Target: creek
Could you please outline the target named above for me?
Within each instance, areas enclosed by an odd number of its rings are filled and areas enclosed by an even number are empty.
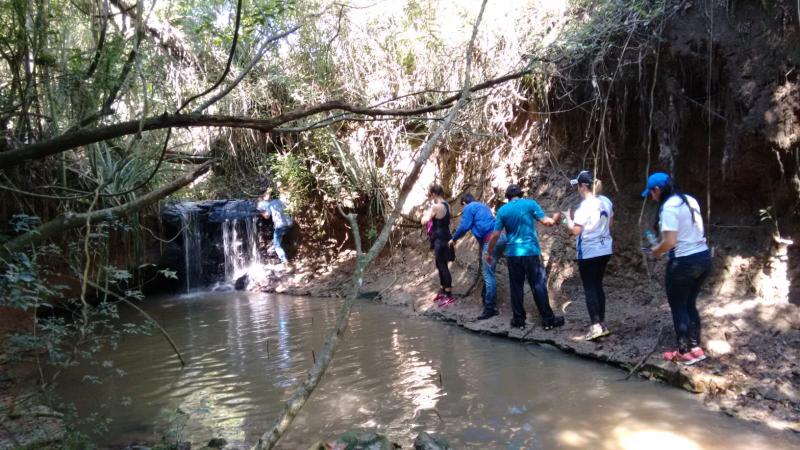
[[[555,350],[494,337],[482,336],[437,321],[408,316],[400,310],[364,300],[354,307],[348,331],[326,376],[277,448],[287,449],[307,448],[315,441],[356,428],[372,428],[407,448],[420,430],[442,435],[456,448],[556,449],[723,449],[796,448],[797,442],[792,436],[706,410],[698,398],[686,392],[643,380],[621,381],[625,372]],[[143,305],[170,333],[189,364],[183,369],[169,346],[159,334],[126,336],[115,350],[100,355],[98,367],[77,369],[60,381],[60,394],[83,415],[93,412],[110,420],[107,431],[93,437],[103,446],[159,441],[163,435],[175,435],[199,448],[214,437],[223,437],[235,448],[249,448],[271,424],[294,386],[302,381],[336,316],[341,301],[236,292],[205,292],[150,299]],[[86,375],[102,377],[110,365],[127,373],[121,377],[103,377],[100,384],[87,383]],[[86,424],[84,430],[90,432],[95,426]]]

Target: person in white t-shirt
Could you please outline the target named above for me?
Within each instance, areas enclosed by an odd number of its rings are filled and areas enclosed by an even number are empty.
[[[607,197],[600,195],[602,186],[599,180],[594,180],[590,172],[585,170],[580,172],[576,178],[570,181],[583,199],[571,218],[569,214],[565,214],[567,227],[576,237],[576,247],[579,271],[583,285],[587,307],[591,322],[590,330],[585,337],[586,340],[593,340],[610,334],[605,322],[605,293],[603,287],[603,277],[612,253],[611,223],[613,216],[613,205]]]
[[[659,213],[655,228],[661,233],[661,240],[649,249],[656,258],[668,252],[669,256],[665,280],[666,292],[672,314],[679,349],[663,353],[664,359],[688,365],[693,364],[707,358],[700,346],[701,324],[696,302],[700,290],[711,270],[711,258],[706,241],[702,216],[699,204],[696,199],[681,192],[667,173],[658,172],[651,175],[642,196],[649,197],[659,204]]]

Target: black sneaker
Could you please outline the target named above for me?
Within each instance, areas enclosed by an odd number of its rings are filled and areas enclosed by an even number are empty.
[[[547,321],[544,321],[542,325],[543,325],[544,330],[550,330],[554,328],[563,326],[565,323],[564,317],[560,316],[554,316],[553,318]]]
[[[475,320],[479,321],[486,320],[497,315],[498,315],[498,311],[495,309],[485,309],[480,316],[478,316]]]
[[[525,320],[523,319],[511,319],[510,324],[511,328],[525,328]]]

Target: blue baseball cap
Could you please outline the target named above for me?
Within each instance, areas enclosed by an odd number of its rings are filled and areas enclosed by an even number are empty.
[[[641,194],[643,198],[646,198],[651,190],[656,187],[663,188],[667,185],[670,179],[669,175],[663,172],[656,172],[649,176],[645,190]]]

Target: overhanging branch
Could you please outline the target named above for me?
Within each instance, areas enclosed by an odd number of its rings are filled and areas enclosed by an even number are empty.
[[[125,204],[109,208],[83,213],[66,213],[40,226],[36,229],[16,237],[4,245],[5,249],[10,253],[19,251],[71,229],[77,228],[86,224],[88,219],[92,223],[112,220],[117,217],[135,212],[177,191],[190,183],[208,171],[215,162],[209,161],[168,184],[161,187]]]
[[[0,153],[0,169],[12,167],[28,160],[39,159],[90,144],[146,131],[179,127],[210,127],[245,128],[268,132],[275,130],[279,126],[320,113],[337,110],[372,117],[399,117],[414,116],[444,110],[463,97],[464,92],[460,92],[434,104],[413,108],[377,108],[358,106],[339,100],[301,107],[283,114],[266,119],[246,118],[231,116],[188,114],[165,114],[140,120],[133,120],[91,129],[80,129],[46,140],[30,144],[17,149]],[[485,89],[532,73],[531,68],[478,83],[470,89],[470,93]]]

